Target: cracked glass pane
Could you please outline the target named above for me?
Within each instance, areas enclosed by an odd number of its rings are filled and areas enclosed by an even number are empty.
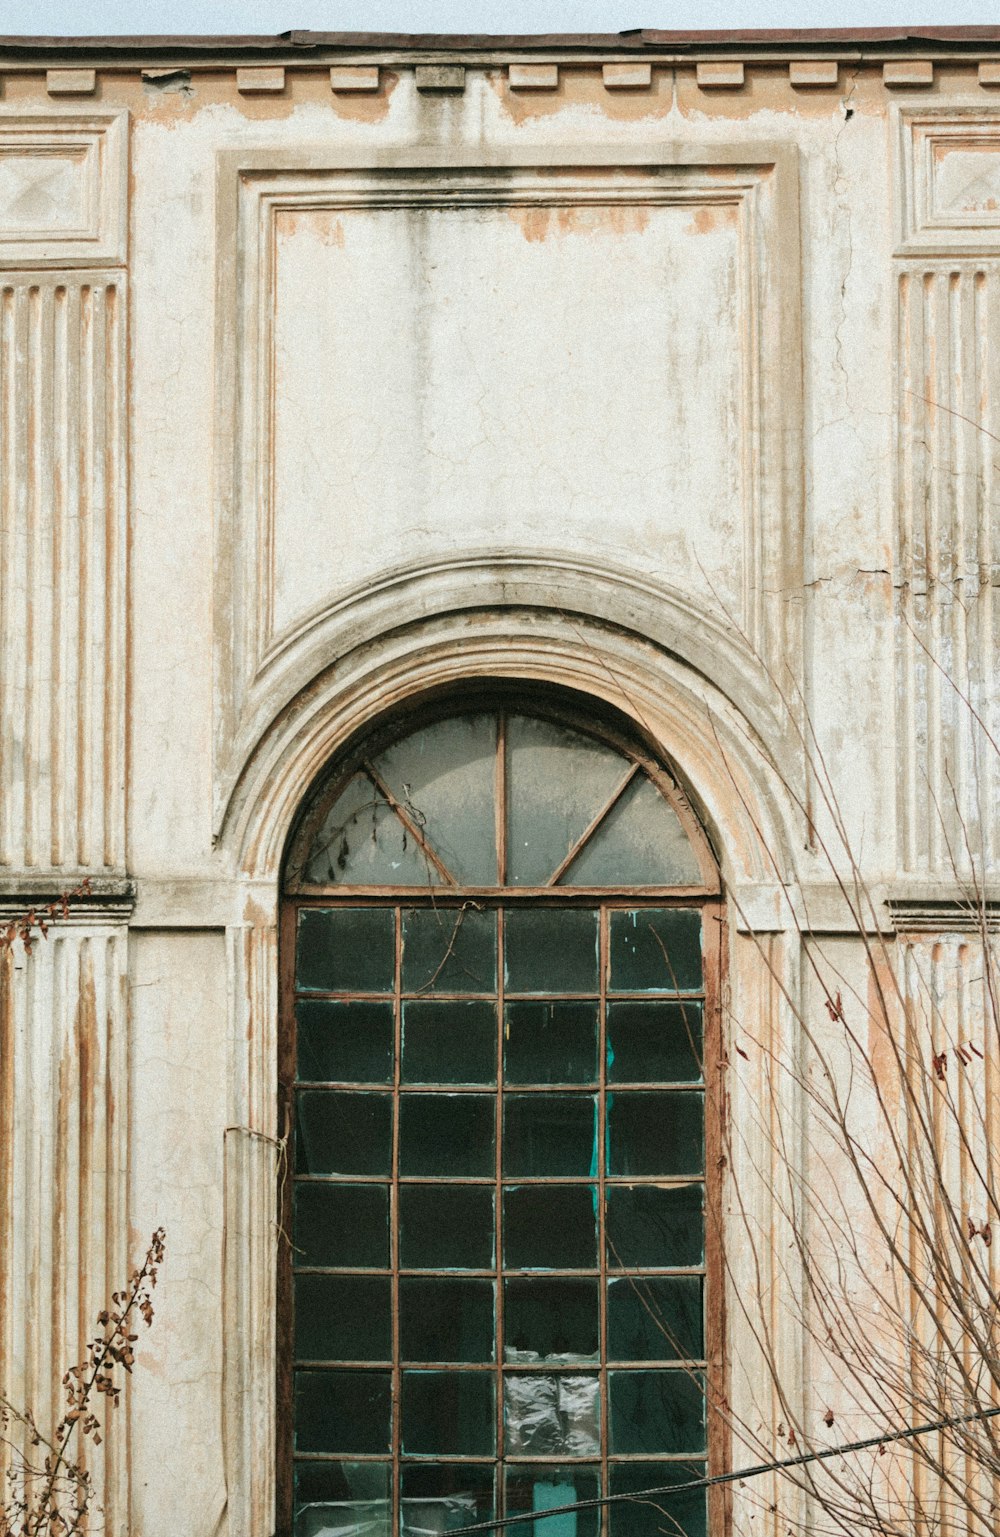
[[[595,1375],[529,1373],[506,1375],[504,1381],[505,1444],[508,1455],[550,1457],[600,1455],[600,1409],[599,1378]]]
[[[410,1371],[402,1372],[401,1403],[402,1449],[405,1456],[494,1456],[496,1444],[495,1402],[496,1392],[494,1375],[491,1371]]]
[[[702,1078],[703,1038],[702,1006],[700,1002],[668,1003],[629,1000],[609,1003],[607,1013],[607,1079],[612,1083],[697,1082]]]
[[[497,880],[497,856],[495,827],[497,722],[495,714],[460,715],[423,728],[399,740],[372,761],[375,771],[459,884],[472,886],[495,885]]]
[[[599,1285],[596,1279],[540,1278],[516,1278],[506,1280],[504,1287],[504,1359],[507,1364],[595,1362],[599,1361],[600,1339]]]
[[[610,1506],[610,1537],[664,1537],[664,1533],[687,1537],[708,1537],[706,1492],[702,1489],[679,1494],[665,1494],[653,1499],[643,1498]],[[610,1493],[620,1495],[653,1488],[666,1488],[695,1481],[706,1476],[705,1462],[628,1462],[610,1465]]]
[[[402,1048],[401,1079],[408,1084],[484,1084],[496,1082],[497,1012],[495,1003],[484,1001],[441,1001],[432,999],[405,1002],[402,1009]]]
[[[482,911],[468,904],[460,908],[417,908],[404,911],[402,921],[403,936],[402,987],[406,994],[471,994],[494,993],[497,985],[497,919],[495,911]]]
[[[544,886],[619,786],[629,767],[629,760],[604,743],[558,723],[512,714],[507,721],[508,783],[508,883],[515,886]]]
[[[309,884],[422,886],[442,883],[442,879],[414,837],[365,774],[357,774],[351,779],[327,813],[306,854],[300,879]]]
[[[705,1397],[701,1373],[674,1368],[663,1370],[618,1370],[609,1372],[610,1449],[613,1455],[644,1453],[648,1455],[698,1453],[705,1451]]]
[[[401,1185],[399,1190],[400,1266],[405,1269],[453,1270],[490,1268],[494,1265],[495,1243],[495,1194],[492,1188],[457,1185]]]
[[[295,1514],[294,1521],[294,1537],[391,1537],[391,1467],[386,1463],[368,1462],[355,1463],[326,1461],[318,1462],[298,1461],[295,1466],[294,1481]]]
[[[432,1537],[492,1518],[494,1514],[494,1471],[492,1466],[436,1464],[403,1466],[401,1476],[401,1537]]]
[[[700,1183],[671,1186],[643,1185],[610,1186],[607,1190],[606,1230],[609,1269],[700,1266],[704,1263],[704,1186]]]
[[[512,1515],[551,1511],[564,1505],[598,1498],[600,1494],[600,1472],[596,1466],[529,1464],[522,1466],[508,1466],[505,1473],[506,1513]],[[600,1537],[601,1510],[593,1509],[588,1511],[566,1512],[538,1522],[526,1522],[514,1531],[521,1531],[527,1537]]]
[[[353,993],[391,993],[394,983],[395,961],[395,921],[392,909],[348,907],[302,908],[298,917],[296,988],[307,991]]]
[[[675,811],[648,778],[640,774],[629,786],[572,863],[558,884],[568,886],[616,887],[639,886],[701,886],[702,878],[697,858]]]
[[[508,1003],[505,1008],[504,1078],[508,1084],[593,1084],[598,1079],[598,1004],[588,1002],[539,1002]]]

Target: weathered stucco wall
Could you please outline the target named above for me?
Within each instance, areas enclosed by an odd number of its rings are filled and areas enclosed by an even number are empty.
[[[750,925],[798,977],[798,941],[789,911],[822,937],[845,927],[828,861],[803,830],[802,802],[829,836],[822,792],[796,738],[807,716],[867,881],[918,927],[966,871],[959,820],[996,862],[996,776],[939,666],[992,710],[998,525],[993,480],[1000,411],[1000,101],[980,57],[877,61],[851,56],[816,86],[787,57],[703,65],[656,56],[628,90],[584,54],[518,89],[502,56],[447,55],[458,89],[427,89],[404,54],[372,50],[331,90],[330,61],[282,62],[254,78],[220,54],[153,69],[138,55],[95,68],[11,55],[0,94],[0,888],[11,911],[91,876],[92,892],[33,954],[8,957],[0,1035],[0,1335],[7,1392],[26,1403],[51,1393],[52,1363],[74,1359],[104,1287],[157,1222],[169,1229],[162,1307],[102,1474],[110,1534],[267,1537],[272,1496],[276,917],[281,849],[297,805],[328,754],[390,703],[463,674],[544,678],[611,699],[656,736],[708,819],[732,898],[732,1011],[783,1050],[789,1026]]]

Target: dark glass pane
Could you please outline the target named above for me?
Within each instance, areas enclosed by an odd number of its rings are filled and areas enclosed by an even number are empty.
[[[527,1373],[507,1374],[504,1379],[505,1444],[507,1456],[549,1456],[555,1459],[567,1456],[594,1456],[600,1454],[600,1411],[599,1378],[593,1375]]]
[[[504,974],[508,993],[597,993],[597,914],[570,907],[511,907],[504,913]]]
[[[696,1276],[638,1277],[611,1281],[608,1292],[608,1358],[624,1361],[698,1359],[704,1355],[703,1329],[702,1279]]]
[[[504,1078],[508,1084],[595,1083],[598,1077],[598,1005],[587,1002],[519,1002],[505,1005]]]
[[[702,1003],[698,1002],[676,1003],[633,1001],[610,1002],[607,1017],[607,1077],[609,1082],[698,1082],[702,1075],[703,1043]]]
[[[491,1095],[456,1095],[442,1094],[408,1094],[400,1098],[399,1168],[402,1176],[422,1175],[472,1177],[487,1176],[495,1171],[495,1097]]]
[[[705,1452],[705,1393],[698,1373],[692,1375],[681,1369],[662,1370],[615,1371],[609,1372],[610,1448],[612,1454],[676,1454]]]
[[[537,1360],[598,1361],[600,1341],[599,1291],[597,1279],[517,1279],[506,1280],[504,1287],[504,1359],[507,1364],[523,1364]]]
[[[439,907],[407,910],[403,914],[402,988],[405,993],[490,993],[496,991],[497,969],[496,942],[496,914],[492,911],[478,911],[470,907],[456,908]]]
[[[548,1176],[593,1176],[597,1173],[596,1102],[594,1096],[562,1094],[505,1095],[503,1165],[505,1175],[517,1177]]]
[[[596,1211],[597,1189],[591,1185],[550,1187],[533,1185],[507,1188],[503,1194],[503,1222],[504,1266],[516,1269],[577,1269],[597,1267]]]
[[[493,1466],[425,1464],[403,1466],[401,1473],[401,1537],[432,1537],[491,1519],[494,1515]]]
[[[660,1093],[640,1092],[620,1092],[607,1095],[608,1173],[618,1176],[668,1175],[677,1176],[703,1173],[704,1167],[704,1111],[703,1094],[696,1092],[677,1091]]]
[[[543,1513],[571,1503],[598,1498],[600,1493],[599,1469],[585,1466],[530,1464],[525,1466],[507,1466],[505,1475],[506,1491],[506,1514],[513,1515],[534,1512]],[[535,1522],[527,1522],[512,1530],[527,1537],[599,1537],[601,1514],[599,1508],[588,1511],[568,1513]]]
[[[458,1002],[421,1000],[406,1002],[403,1007],[401,1079],[404,1083],[485,1084],[496,1081],[497,1019],[495,1004],[483,1001]]]
[[[422,835],[460,885],[495,885],[497,878],[495,815],[497,722],[494,714],[461,715],[422,727],[381,752],[372,765],[393,796],[419,827]]]
[[[391,1083],[393,1075],[394,1019],[392,1002],[354,1001],[313,999],[299,1001],[296,1006],[297,1061],[296,1072],[299,1081],[333,1081],[375,1083]]]
[[[508,880],[511,885],[544,886],[622,782],[629,762],[607,744],[565,726],[538,718],[510,715],[507,721],[508,794]]]
[[[356,1537],[359,1532],[365,1537],[391,1537],[391,1466],[385,1463],[306,1462],[296,1461],[294,1476],[295,1504],[294,1537]]]
[[[706,1490],[697,1490],[679,1494],[666,1494],[610,1506],[610,1537],[663,1537],[664,1532],[676,1537],[708,1537]],[[705,1477],[705,1463],[632,1462],[610,1466],[610,1493],[621,1494],[689,1483]]]
[[[631,1268],[693,1266],[704,1264],[704,1189],[700,1183],[673,1187],[643,1186],[608,1187],[606,1229],[608,1247],[609,1268]]]
[[[491,1371],[466,1372],[456,1371],[407,1371],[402,1374],[401,1417],[403,1454],[413,1456],[491,1456],[495,1454],[496,1426],[495,1376]]]
[[[494,1282],[483,1279],[428,1279],[400,1277],[400,1351],[402,1360],[412,1362],[490,1362],[495,1357]]]
[[[405,1269],[481,1269],[493,1266],[495,1250],[494,1191],[489,1188],[471,1186],[401,1185],[399,1192],[400,1228],[400,1265]]]
[[[699,911],[687,909],[639,909],[631,911],[617,910],[610,913],[610,990],[617,992],[671,992],[700,989],[702,982],[701,955],[701,917]]]
[[[296,987],[305,990],[388,993],[394,989],[395,921],[391,908],[309,908],[300,910],[298,920]]]
[[[398,816],[365,774],[357,774],[350,780],[324,818],[305,854],[295,853],[304,863],[302,878],[306,883],[363,886],[421,886],[439,884],[442,879]],[[294,863],[289,875],[294,879],[297,873]]]
[[[294,1193],[294,1263],[299,1266],[364,1267],[384,1267],[389,1265],[389,1210],[387,1186],[314,1183],[297,1183]]]
[[[301,1090],[296,1095],[296,1172],[302,1174],[390,1175],[392,1156],[392,1100],[389,1094],[366,1094],[347,1091]]]
[[[299,1371],[295,1373],[295,1450],[307,1453],[375,1454],[390,1452],[392,1373],[343,1370],[339,1371]]]
[[[299,1273],[295,1277],[295,1356],[302,1361],[392,1361],[391,1304],[391,1279],[387,1276],[350,1276]]]
[[[638,774],[568,868],[558,884],[590,887],[683,886],[703,884],[698,861],[675,811],[645,775]]]

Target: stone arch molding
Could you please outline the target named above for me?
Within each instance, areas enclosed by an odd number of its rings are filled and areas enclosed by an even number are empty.
[[[682,593],[602,564],[541,555],[458,559],[414,571],[402,569],[310,618],[271,655],[260,677],[259,696],[220,772],[217,842],[237,871],[254,882],[276,883],[288,831],[309,787],[333,753],[385,711],[444,684],[488,676],[549,681],[616,705],[679,771],[713,840],[729,884],[772,880],[776,863],[792,880],[803,839],[795,830],[798,798],[796,732],[773,680],[739,634]]]
[[[378,592],[328,612],[272,663],[272,714],[248,741],[223,814],[218,842],[243,901],[227,932],[229,1094],[225,1151],[224,1438],[230,1530],[246,1537],[268,1537],[273,1528],[276,1432],[274,1401],[277,1188],[286,1155],[277,1126],[278,898],[283,854],[298,808],[330,756],[388,709],[443,685],[490,676],[548,682],[616,705],[677,771],[716,848],[728,891],[774,883],[776,867],[788,882],[797,879],[796,787],[787,783],[799,739],[765,670],[738,637],[675,592],[595,566],[525,560],[483,564],[467,560],[386,581]]]

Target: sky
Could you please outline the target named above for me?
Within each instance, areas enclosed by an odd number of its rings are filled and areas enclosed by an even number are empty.
[[[0,35],[52,35],[190,33],[277,33],[288,29],[417,32],[611,32],[638,27],[682,29],[849,27],[936,25],[1000,25],[1000,4],[995,0],[901,0],[745,0],[27,0],[0,0]]]

